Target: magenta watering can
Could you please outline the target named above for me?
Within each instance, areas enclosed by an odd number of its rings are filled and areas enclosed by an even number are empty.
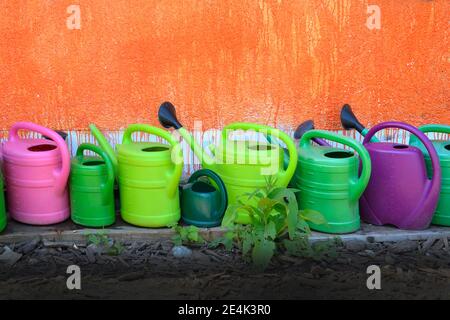
[[[3,166],[7,191],[9,212],[12,218],[19,222],[36,225],[46,225],[58,223],[67,219],[70,215],[68,191],[66,187],[70,169],[70,155],[66,144],[61,136],[49,129],[29,122],[18,122],[10,129],[8,141],[3,145]],[[26,130],[39,133],[51,139],[21,139],[18,134],[18,130]]]
[[[372,174],[368,185],[360,201],[360,212],[362,220],[377,225],[393,225],[399,228],[415,230],[427,228],[430,224],[438,202],[441,185],[441,170],[438,156],[432,143],[421,131],[410,125],[399,122],[386,122],[377,125],[370,130],[365,137],[363,143],[369,153],[372,163]],[[384,142],[380,143],[370,141],[377,132],[387,128],[396,128],[406,130],[413,134],[422,142],[430,156],[433,172],[431,180],[427,177],[427,171],[423,154],[419,148],[401,144]]]

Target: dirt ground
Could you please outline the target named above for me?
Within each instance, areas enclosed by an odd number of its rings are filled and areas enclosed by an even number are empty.
[[[450,299],[450,249],[446,238],[419,242],[407,241],[396,243],[370,243],[355,241],[340,245],[326,254],[312,258],[300,258],[283,254],[277,255],[266,272],[259,272],[236,251],[228,252],[222,249],[212,250],[204,246],[194,247],[188,257],[178,258],[173,255],[171,242],[124,243],[122,252],[118,255],[111,255],[84,247],[54,243],[43,243],[37,239],[30,242],[0,246],[0,255],[9,249],[16,254],[17,261],[12,265],[0,263],[0,299],[199,299]],[[68,290],[66,284],[68,276],[67,267],[73,263],[81,267],[81,290]],[[381,267],[381,290],[368,290],[366,284],[368,276],[367,269],[371,264]]]

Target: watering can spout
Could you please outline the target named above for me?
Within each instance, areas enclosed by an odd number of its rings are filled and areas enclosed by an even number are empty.
[[[180,135],[184,138],[201,162],[203,167],[211,169],[215,162],[202,148],[199,144],[196,143],[193,137],[183,126],[178,120],[176,116],[176,110],[173,104],[169,102],[163,102],[160,107],[158,113],[158,117],[159,121],[163,127],[168,128],[173,128],[178,131]]]
[[[342,107],[340,117],[342,125],[346,130],[356,129],[358,132],[362,133],[365,129],[365,128],[359,121],[353,112],[351,106],[348,104],[346,104]]]
[[[114,150],[105,137],[95,125],[96,124],[90,124],[89,127],[91,132],[97,139],[99,144],[108,156],[112,162],[116,178],[118,175],[118,161]]]

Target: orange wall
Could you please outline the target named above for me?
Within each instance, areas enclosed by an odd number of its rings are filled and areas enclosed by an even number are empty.
[[[14,121],[27,120],[60,129],[86,129],[89,122],[96,122],[100,127],[115,130],[134,122],[149,122],[157,125],[156,114],[160,101],[167,100],[174,102],[183,121],[191,128],[194,119],[204,120],[204,128],[221,126],[232,121],[252,121],[291,127],[308,118],[315,118],[317,128],[339,129],[338,113],[342,103],[349,102],[368,126],[383,120],[403,120],[417,125],[432,122],[450,123],[449,67],[450,63],[449,23],[450,1],[392,0],[300,0],[82,0],[78,2],[61,0],[6,0],[0,2],[0,129],[7,129]],[[381,30],[369,30],[366,26],[367,4],[377,4],[381,9]],[[67,6],[79,3],[81,10],[81,30],[69,30],[66,26]]]

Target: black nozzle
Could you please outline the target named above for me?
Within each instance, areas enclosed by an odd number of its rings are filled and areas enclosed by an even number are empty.
[[[62,137],[65,142],[68,135],[66,132],[58,130],[55,130],[56,133]],[[48,140],[52,140],[51,138],[44,135],[43,138]]]
[[[346,130],[355,129],[359,132],[362,133],[362,132],[365,128],[358,120],[354,114],[352,110],[350,105],[346,104],[342,107],[341,111],[341,115],[340,116],[342,125]]]
[[[295,131],[294,134],[294,138],[297,140],[301,139],[301,138],[307,131],[314,130],[314,124],[313,120],[307,120],[299,125]]]
[[[161,104],[161,105],[158,112],[158,118],[161,125],[166,128],[171,128],[178,129],[182,127],[182,125],[181,125],[176,117],[176,112],[175,108],[173,104],[169,102],[165,102]]]

